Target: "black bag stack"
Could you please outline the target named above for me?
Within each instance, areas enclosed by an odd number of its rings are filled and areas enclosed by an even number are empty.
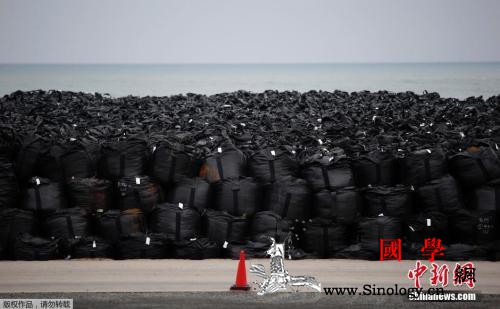
[[[500,96],[461,100],[440,97],[438,93],[342,92],[310,91],[306,93],[267,91],[258,94],[241,91],[210,96],[190,94],[167,97],[135,97],[113,98],[97,94],[50,91],[17,91],[0,99],[0,259],[42,260],[60,258],[170,258],[199,259],[221,257],[237,258],[241,249],[250,257],[265,257],[271,237],[287,244],[287,255],[293,258],[303,258],[309,255],[322,258],[379,258],[381,239],[402,239],[404,258],[422,258],[421,248],[427,238],[440,238],[448,259],[500,259],[500,146]]]

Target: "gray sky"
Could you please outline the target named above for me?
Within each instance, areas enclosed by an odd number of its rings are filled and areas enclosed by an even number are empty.
[[[305,62],[413,62],[456,61],[500,61],[500,0],[344,0],[340,1],[306,0],[221,0],[217,1],[201,0],[158,1],[98,0],[73,1],[63,0],[0,0],[0,63],[228,63]]]

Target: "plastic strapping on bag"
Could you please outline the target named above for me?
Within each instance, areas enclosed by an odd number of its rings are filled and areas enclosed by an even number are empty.
[[[194,187],[193,186],[190,190],[189,206],[191,207],[195,207],[195,198],[196,188]]]
[[[430,159],[431,158],[427,157],[424,159],[425,171],[425,178],[427,182],[431,180],[430,162]]]
[[[326,188],[330,190],[331,190],[331,186],[328,172],[327,167],[322,165],[321,167],[324,183]]]
[[[289,193],[286,194],[285,202],[281,216],[284,218],[287,216],[290,203],[291,199],[291,194]]]
[[[125,158],[124,154],[120,153],[120,172],[119,176],[122,177],[124,176],[125,164]]]
[[[232,221],[228,221],[227,223],[226,232],[226,239],[230,240],[230,239],[232,232],[232,226],[233,222]]]
[[[178,211],[176,214],[176,224],[175,229],[176,227],[175,233],[175,237],[176,241],[179,241],[180,239],[181,220],[181,215]]]
[[[484,165],[481,159],[482,158],[476,158],[476,160],[475,160],[477,164],[481,170],[484,176],[486,181],[488,181],[492,178],[491,177],[488,171]]]
[[[75,238],[74,230],[73,227],[72,220],[70,216],[67,216],[65,217],[68,230],[70,238],[73,239]]]
[[[327,225],[323,225],[323,236],[322,253],[323,257],[328,257],[329,253],[328,247],[329,243],[329,238],[328,227]]]
[[[175,169],[177,158],[176,156],[172,156],[171,159],[171,163],[168,178],[169,181],[172,182],[174,181]]]
[[[239,214],[239,200],[238,195],[239,189],[235,188],[233,188],[233,211],[235,216],[238,216]]]

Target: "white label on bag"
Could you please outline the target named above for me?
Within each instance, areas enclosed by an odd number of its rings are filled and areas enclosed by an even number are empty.
[[[189,119],[188,123],[190,123],[194,120],[191,119]]]
[[[323,121],[321,120],[323,119],[319,118],[316,120],[321,123]]]
[[[222,153],[222,148],[220,147],[217,148],[218,153]]]
[[[460,138],[464,138],[465,136],[466,135],[462,132],[461,132],[458,134],[462,137]]]
[[[275,156],[276,154],[274,150],[271,150],[270,152],[272,156]]]
[[[105,211],[102,209],[97,209],[96,211],[99,213],[103,213]]]
[[[495,144],[496,150],[499,150],[499,148],[498,144]]]
[[[226,241],[224,242],[222,247],[225,249],[227,248],[228,244],[228,242]]]
[[[96,241],[94,240],[93,239],[92,248],[96,248]]]
[[[191,238],[188,240],[192,241],[196,241],[198,239],[196,238]]]
[[[157,147],[155,146],[153,146],[152,151],[155,152]]]
[[[377,216],[381,217],[384,216],[384,215],[385,214],[381,213]]]
[[[296,151],[295,150],[290,151],[293,152],[291,153],[295,155],[296,153]]]
[[[333,158],[335,157],[329,157],[328,161],[330,162],[335,159]]]
[[[426,150],[430,155],[432,153],[430,149],[426,149]]]
[[[372,121],[376,121],[374,120],[378,117],[376,115],[372,117]]]
[[[413,231],[415,231],[413,227],[411,226],[408,227],[412,230],[411,231],[415,232]]]
[[[321,146],[323,143],[324,142],[320,139],[318,139],[318,142]]]
[[[179,203],[178,206],[180,209],[183,209],[184,205],[183,207],[183,203]]]
[[[145,244],[149,246],[150,244],[150,237],[146,237],[146,239]]]
[[[135,180],[137,185],[141,184],[141,181],[139,177],[136,177]]]
[[[37,178],[35,179],[36,185],[40,185],[41,183],[39,178]]]
[[[431,225],[431,219],[429,218],[426,219],[427,225],[429,228]]]
[[[73,138],[68,139],[71,141],[69,142],[77,141],[75,140],[77,139]]]
[[[412,190],[410,191],[415,191],[415,189],[413,185],[412,185],[410,189]]]
[[[246,124],[245,123],[241,123],[239,124],[243,127],[246,127]]]

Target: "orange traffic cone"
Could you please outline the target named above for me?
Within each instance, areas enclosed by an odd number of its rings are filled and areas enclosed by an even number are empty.
[[[230,290],[246,290],[244,291],[250,290],[250,286],[247,284],[246,273],[245,259],[245,255],[244,250],[240,251],[240,255],[235,285],[231,286]]]

